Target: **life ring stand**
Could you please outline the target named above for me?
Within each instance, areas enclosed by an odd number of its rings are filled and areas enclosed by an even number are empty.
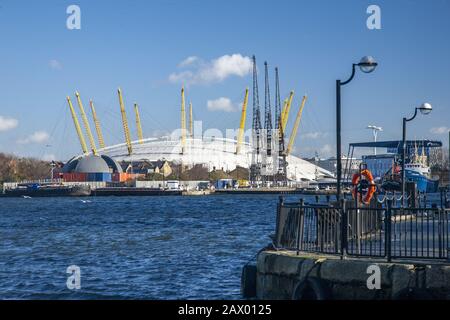
[[[369,204],[374,195],[376,191],[376,185],[375,185],[372,173],[368,169],[364,169],[359,173],[354,173],[352,180],[353,190],[352,194],[354,199],[358,199],[365,204]],[[367,190],[365,193],[359,192],[362,183],[367,186]]]

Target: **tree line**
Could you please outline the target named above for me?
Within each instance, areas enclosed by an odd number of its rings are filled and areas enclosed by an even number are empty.
[[[49,162],[44,161],[33,158],[21,158],[11,155],[0,153],[0,183],[9,182],[13,182],[25,180],[31,180],[46,179],[50,178],[51,172],[51,166]]]

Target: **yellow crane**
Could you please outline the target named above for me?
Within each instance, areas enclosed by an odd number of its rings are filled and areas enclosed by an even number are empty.
[[[288,99],[285,99],[283,103],[283,107],[281,111],[279,122],[279,126],[281,130],[282,131],[284,132],[283,128],[284,116],[286,110],[287,102],[288,104]]]
[[[94,155],[98,154],[97,153],[95,142],[90,127],[83,105],[81,101],[80,95],[78,91],[75,93],[80,111],[83,123],[89,140],[91,149]]]
[[[97,135],[100,148],[102,148],[102,149],[106,147],[104,141],[99,120],[97,116],[93,101],[91,99],[90,101],[90,106],[94,123],[95,125]]]
[[[246,90],[243,104],[242,109],[240,124],[239,130],[238,133],[238,137],[236,149],[236,154],[239,154],[243,140],[244,136],[245,123],[246,119],[246,113],[248,102],[249,90],[247,87]]]
[[[139,143],[142,144],[143,144],[143,134],[140,117],[139,111],[137,103],[135,103],[134,106],[136,120],[136,124],[138,136]]]
[[[294,93],[294,91],[291,91],[290,94],[289,98],[286,105],[283,116],[283,127],[282,125],[283,132],[285,131],[288,120],[289,115],[291,106],[292,104]]]
[[[186,124],[185,105],[185,94],[184,87],[182,87],[181,92],[181,130],[182,138],[181,136],[182,153],[184,153],[184,151],[186,143]]]
[[[291,153],[295,140],[297,133],[298,128],[301,120],[302,114],[305,105],[306,99],[307,101],[307,96],[305,95],[302,100],[294,125],[292,131],[289,141],[289,143],[286,151],[286,155],[288,155]]]
[[[189,111],[189,132],[190,138],[193,138],[193,111],[192,102],[190,102]]]
[[[71,97],[67,96],[67,100],[71,113],[75,128],[81,145],[83,153],[87,155],[88,151],[86,143],[76,114],[70,98]]]
[[[126,142],[128,151],[128,155],[132,155],[132,147],[129,129],[126,114],[124,105],[123,100],[122,93],[120,88],[118,88],[118,93],[120,108],[121,111],[122,121],[125,137]]]

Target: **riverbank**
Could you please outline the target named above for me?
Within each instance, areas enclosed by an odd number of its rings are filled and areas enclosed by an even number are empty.
[[[282,187],[276,188],[250,188],[228,189],[213,189],[197,190],[165,189],[157,188],[135,187],[109,187],[103,186],[97,183],[98,184],[86,185],[91,188],[91,190],[82,194],[68,194],[67,196],[146,196],[172,196],[177,195],[190,196],[225,195],[249,195],[266,194],[289,195],[320,196],[326,196],[330,197],[336,195],[335,190],[307,190],[292,188],[286,188]],[[8,189],[5,193],[0,193],[0,197],[21,197],[25,196],[38,197],[44,196],[41,193],[31,190],[24,189],[20,192],[14,192],[8,191],[13,189]],[[58,196],[62,196],[63,194],[57,190],[53,193],[49,192],[45,193],[45,197]],[[349,194],[347,191],[345,194]],[[74,186],[73,182],[71,185]]]
[[[345,300],[381,300],[414,298],[415,299],[450,299],[450,265],[443,263],[423,261],[386,262],[380,259],[363,258],[343,259],[337,256],[302,253],[298,255],[291,251],[263,251],[258,254],[257,260],[256,287],[256,295],[258,299],[277,299],[293,300],[308,299]],[[370,277],[379,271],[379,287],[374,287],[375,276]]]

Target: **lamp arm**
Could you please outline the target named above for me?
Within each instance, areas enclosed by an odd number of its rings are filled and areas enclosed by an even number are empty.
[[[413,116],[411,118],[407,119],[404,120],[407,122],[412,121],[417,115],[418,109],[420,108],[415,108],[415,112]]]
[[[354,78],[356,69],[355,70],[356,64],[353,64],[352,67],[352,73],[349,79],[345,81],[340,83],[342,85],[340,86],[348,84],[350,82],[352,82],[350,81]]]

